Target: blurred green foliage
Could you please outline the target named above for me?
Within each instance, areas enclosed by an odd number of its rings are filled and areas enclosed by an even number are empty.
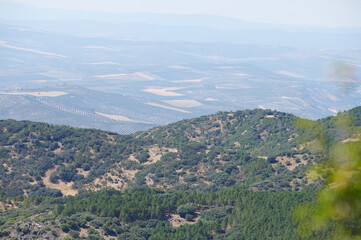
[[[319,191],[316,204],[305,204],[299,207],[295,214],[296,217],[300,222],[299,230],[304,237],[308,237],[315,232],[319,232],[332,226],[334,227],[334,239],[361,239],[361,131],[359,123],[354,121],[348,112],[339,114],[331,119],[334,127],[339,132],[347,133],[349,137],[342,141],[338,141],[332,138],[322,122],[311,122],[307,120],[299,120],[298,125],[301,128],[306,129],[316,137],[311,146],[312,151],[324,151],[328,156],[326,161],[316,165],[309,170],[317,173],[317,177],[325,178],[325,186]]]

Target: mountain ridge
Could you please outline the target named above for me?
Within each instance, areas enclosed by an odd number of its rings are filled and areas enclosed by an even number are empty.
[[[100,189],[106,187],[114,187],[118,189],[124,189],[130,186],[144,186],[204,191],[213,191],[238,184],[247,189],[251,186],[256,190],[269,190],[282,191],[286,189],[301,189],[310,183],[303,177],[308,166],[323,159],[324,155],[311,153],[300,141],[312,141],[312,137],[303,130],[294,127],[297,119],[294,115],[268,110],[256,109],[232,112],[223,112],[198,118],[182,121],[130,135],[123,135],[91,129],[81,129],[24,121],[2,120],[0,123],[2,131],[1,138],[2,184],[1,188],[11,196],[26,194],[36,195],[49,190],[49,194],[69,194],[73,195],[82,189]],[[332,129],[332,122],[334,117],[321,119],[329,125],[328,129],[337,141],[353,138],[346,133],[339,134]],[[359,119],[360,106],[347,112]]]
[[[26,121],[0,120],[0,239],[18,238],[23,239],[107,239],[112,238],[146,240],[173,239],[179,240],[192,239],[212,239],[217,240],[274,238],[279,239],[304,239],[299,234],[298,223],[295,214],[300,214],[299,205],[315,206],[316,192],[324,183],[308,177],[313,171],[305,171],[315,164],[322,164],[328,154],[327,148],[337,143],[359,146],[361,134],[361,106],[338,114],[316,121],[302,120],[294,115],[271,110],[256,109],[232,112],[222,112],[182,121],[129,135],[124,135],[92,129],[83,129]],[[328,145],[324,152],[310,151],[308,147],[316,144],[317,133],[297,126],[304,121],[310,126],[321,126]],[[309,239],[331,239],[338,223],[331,223],[328,227],[310,235]],[[339,123],[348,123],[341,129]]]

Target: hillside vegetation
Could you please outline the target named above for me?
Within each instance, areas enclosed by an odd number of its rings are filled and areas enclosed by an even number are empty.
[[[274,111],[257,109],[233,112],[224,112],[183,121],[131,135],[124,136],[108,132],[24,121],[4,120],[0,122],[0,210],[3,214],[0,218],[0,238],[16,237],[23,238],[31,236],[38,238],[77,238],[99,239],[113,237],[121,239],[258,239],[262,238],[297,239],[297,223],[293,219],[293,211],[300,203],[315,201],[315,189],[323,182],[312,179],[306,171],[309,167],[328,158],[328,149],[321,151],[312,150],[316,137],[314,133],[295,127],[299,119],[293,115]],[[359,144],[361,121],[361,107],[317,121],[325,128],[322,132],[327,147],[337,142]],[[331,225],[317,235],[312,235],[311,239],[329,239],[333,231]],[[346,129],[337,128],[343,116],[348,116],[349,122]],[[79,193],[73,197],[62,197]]]

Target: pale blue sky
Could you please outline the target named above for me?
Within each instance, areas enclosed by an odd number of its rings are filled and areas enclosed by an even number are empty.
[[[125,0],[26,0],[5,0],[8,2],[17,2],[46,7],[51,7],[67,9],[96,10],[114,12],[140,12],[173,13],[180,14],[197,13],[212,14],[237,18],[250,21],[290,24],[313,26],[361,26],[361,0]]]

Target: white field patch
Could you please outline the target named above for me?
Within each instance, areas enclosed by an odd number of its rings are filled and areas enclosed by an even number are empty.
[[[164,100],[162,101],[172,106],[177,107],[189,108],[198,107],[202,105],[204,105],[203,104],[195,100]]]
[[[0,41],[0,46],[17,50],[31,52],[43,55],[54,56],[56,57],[67,58],[66,56],[59,54],[52,53],[38,50],[34,49],[18,47],[11,45],[8,44],[4,41]]]
[[[123,116],[117,115],[103,114],[105,113],[96,112],[96,114],[100,115],[107,118],[118,121],[136,122],[138,121],[136,121],[131,119]]]
[[[48,80],[34,80],[31,82],[40,83],[44,83],[50,81]]]
[[[147,102],[146,104],[153,106],[162,108],[170,110],[172,110],[184,113],[190,113],[190,112],[183,109],[177,108],[172,107],[156,103],[152,102]]]
[[[183,80],[179,80],[171,81],[169,82],[178,83],[196,83],[201,82],[207,78],[199,78],[201,79],[197,79]]]
[[[204,99],[204,101],[212,102],[217,101],[219,101],[219,99],[211,98],[207,97],[209,98]]]
[[[172,66],[168,66],[168,68],[175,69],[191,69],[191,67],[189,67],[178,65],[170,65]]]
[[[223,69],[232,69],[235,67],[229,66],[220,66],[222,67],[218,67],[216,68]]]
[[[0,94],[13,95],[30,95],[38,97],[56,97],[68,94],[69,93],[58,91],[50,91],[46,92],[0,92]]]
[[[183,96],[184,94],[174,92],[172,91],[183,89],[185,89],[185,87],[177,87],[159,88],[154,88],[150,87],[143,90],[141,91],[151,93],[156,95],[165,96]]]
[[[279,70],[281,71],[275,71],[275,73],[286,76],[297,78],[305,78],[304,76],[296,73],[289,72],[284,70]]]
[[[223,89],[237,89],[237,88],[226,86],[216,85],[215,88],[218,89],[222,90]]]
[[[149,74],[147,74],[139,72],[137,72],[130,74],[122,73],[106,74],[102,75],[98,75],[92,76],[96,78],[111,79],[116,79],[133,80],[141,80],[139,81],[146,80],[152,80],[156,79],[155,77]]]
[[[92,65],[119,65],[117,63],[109,61],[104,61],[106,62],[99,62],[89,63]]]
[[[233,75],[238,76],[249,76],[249,74],[241,73],[236,73]]]
[[[134,74],[148,80],[153,80],[156,79],[152,76],[148,75],[144,73],[138,72],[137,72]]]
[[[337,97],[333,95],[329,94],[328,93],[327,97],[332,100],[335,101],[339,101],[341,100]]]
[[[284,99],[295,100],[300,102],[304,105],[302,106],[309,107],[309,104],[305,102],[305,101],[300,98],[296,97],[291,97],[283,96],[280,98]]]
[[[339,112],[335,109],[333,109],[329,108],[328,110],[333,113],[336,114]]]
[[[94,77],[99,78],[114,78],[122,76],[127,76],[128,74],[123,73],[119,73],[117,74],[113,74],[99,75],[94,76]]]

